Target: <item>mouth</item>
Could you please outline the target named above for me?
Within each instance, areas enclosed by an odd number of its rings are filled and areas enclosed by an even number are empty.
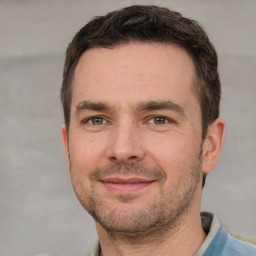
[[[146,178],[134,177],[127,178],[115,177],[109,177],[102,180],[101,181],[106,188],[111,191],[114,192],[121,194],[127,194],[139,191],[151,185],[154,181],[155,180],[144,179]]]

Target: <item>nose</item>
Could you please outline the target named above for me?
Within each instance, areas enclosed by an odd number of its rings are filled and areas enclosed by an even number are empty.
[[[107,156],[109,160],[113,162],[126,163],[132,161],[140,161],[144,158],[145,152],[142,144],[141,137],[139,133],[138,128],[131,124],[122,124],[124,125],[119,125],[114,128],[111,132],[108,145],[107,152]]]

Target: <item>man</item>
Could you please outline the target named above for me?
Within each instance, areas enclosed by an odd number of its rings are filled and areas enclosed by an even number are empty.
[[[74,190],[80,202],[95,220],[99,238],[99,242],[89,255],[119,256],[124,255],[177,255],[181,256],[202,255],[256,255],[256,248],[252,245],[235,239],[219,224],[217,219],[212,213],[200,213],[201,194],[206,175],[215,168],[224,139],[225,123],[219,116],[220,84],[217,68],[217,55],[206,34],[197,22],[184,18],[180,14],[167,9],[154,6],[131,6],[94,19],[78,32],[67,49],[61,94],[64,111],[65,124],[62,128],[62,135]]]

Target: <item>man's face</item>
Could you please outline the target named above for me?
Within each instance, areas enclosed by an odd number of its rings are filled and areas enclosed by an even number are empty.
[[[98,48],[88,50],[81,57],[75,71],[73,85],[70,124],[68,138],[64,126],[62,132],[73,185],[76,194],[81,203],[100,225],[109,231],[118,232],[140,232],[156,227],[172,225],[180,215],[192,207],[199,206],[201,185],[202,144],[201,113],[199,103],[193,91],[195,72],[192,60],[184,50],[176,46],[150,43],[129,43],[112,49]]]

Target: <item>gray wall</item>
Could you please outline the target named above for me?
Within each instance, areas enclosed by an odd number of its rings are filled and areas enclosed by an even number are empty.
[[[0,132],[0,159],[1,163],[0,182],[0,256],[27,256],[44,255],[59,256],[82,255],[97,237],[93,221],[79,204],[73,193],[61,143],[60,128],[63,121],[61,108],[58,97],[61,81],[61,75],[65,49],[76,31],[92,17],[131,3],[158,4],[172,8],[202,23],[217,49],[220,59],[220,73],[223,86],[222,117],[227,121],[227,131],[224,149],[217,168],[209,175],[203,197],[202,209],[216,212],[222,223],[232,231],[256,236],[256,223],[255,219],[256,207],[255,187],[256,175],[256,110],[256,0],[220,0],[138,1],[60,0],[28,0],[6,1],[0,0]]]

